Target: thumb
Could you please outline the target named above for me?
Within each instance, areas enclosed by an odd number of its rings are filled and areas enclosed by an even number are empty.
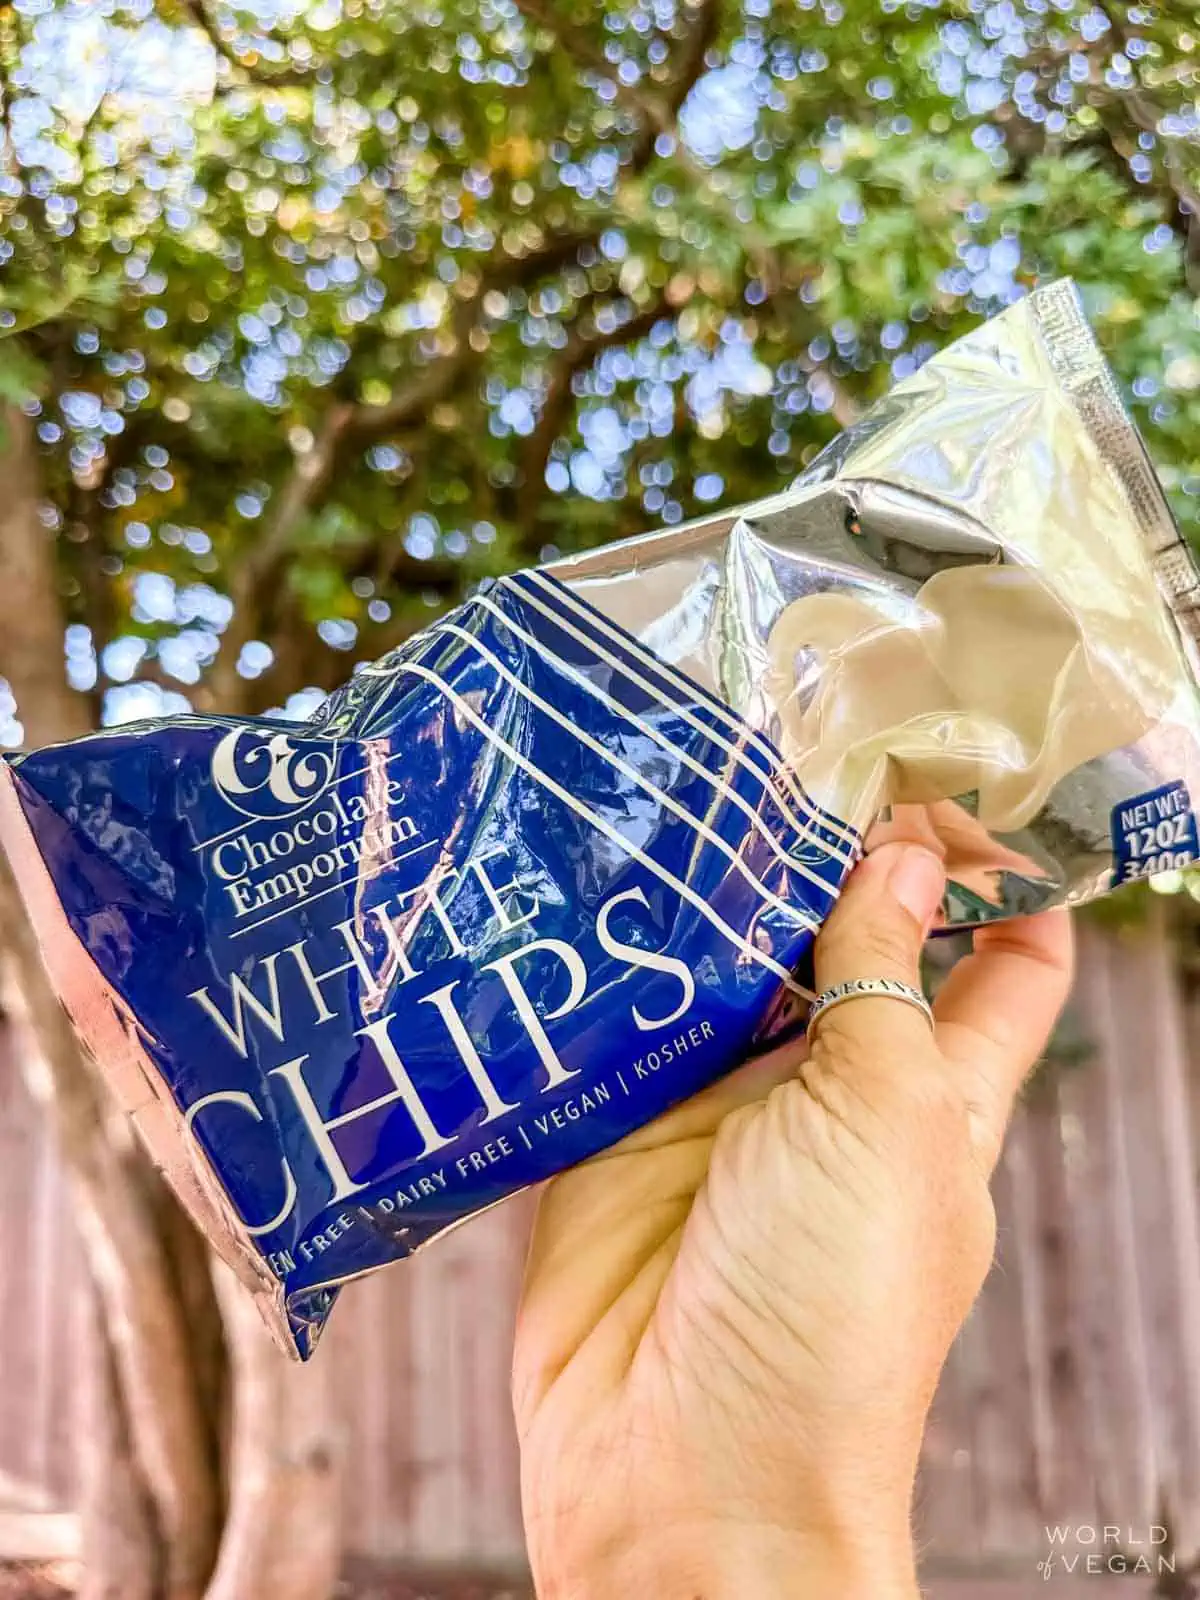
[[[891,978],[919,988],[921,947],[940,906],[946,884],[942,860],[923,846],[900,842],[883,845],[859,863],[816,942],[813,958],[818,991],[855,979]],[[865,1047],[927,1047],[932,1034],[926,1020],[914,1007],[890,997],[859,997],[838,1006],[819,1018],[818,1031],[823,1045],[839,1041],[854,1047],[856,1056]]]

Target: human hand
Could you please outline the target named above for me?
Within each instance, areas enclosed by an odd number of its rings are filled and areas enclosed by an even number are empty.
[[[943,1362],[991,1264],[995,1222],[988,1187],[1016,1090],[1042,1049],[1069,987],[1072,941],[1066,912],[983,928],[936,998],[936,1033],[916,1009],[893,999],[855,999],[824,1015],[809,1046],[790,1044],[749,1065],[545,1188],[535,1228],[516,1339],[514,1384],[527,1534],[539,1600],[776,1600],[890,1600],[917,1596],[910,1530],[911,1495],[925,1420]],[[894,842],[858,867],[816,945],[817,987],[861,977],[892,977],[919,984],[920,947],[943,893],[942,865],[927,850]]]

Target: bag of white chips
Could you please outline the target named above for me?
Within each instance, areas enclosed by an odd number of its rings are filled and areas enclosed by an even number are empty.
[[[306,724],[190,716],[111,730],[0,764],[0,831],[65,1006],[180,1196],[292,1350],[309,1353],[341,1284],[411,1252],[500,1199],[602,1149],[742,1061],[811,997],[796,972],[865,842],[906,835],[943,852],[951,879],[946,924],[977,922],[1073,901],[1196,858],[1200,736],[1194,676],[1198,579],[1070,285],[1045,288],[928,363],[835,443],[793,489],[769,501],[497,581],[344,686]]]
[[[1185,865],[1198,854],[1193,801],[1200,778],[1200,734],[1196,682],[1200,579],[1070,282],[1046,286],[932,359],[835,441],[786,494],[723,517],[588,553],[549,570],[714,693],[778,751],[783,774],[813,803],[874,843],[903,836],[929,844],[945,856],[951,880],[946,923],[961,926],[1090,898],[1124,882]]]

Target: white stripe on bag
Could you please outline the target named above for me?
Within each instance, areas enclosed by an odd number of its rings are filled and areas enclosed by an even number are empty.
[[[788,915],[804,916],[773,891],[753,873],[737,850],[673,797],[558,711],[502,663],[496,655],[475,635],[453,623],[443,622],[434,626],[433,632],[454,634],[484,658],[497,674],[540,711],[631,781],[641,787],[658,804],[692,827],[702,837],[728,859],[736,871],[771,905]],[[830,900],[836,899],[838,893],[813,872],[807,870],[806,874]],[[812,921],[814,930],[819,924]]]
[[[836,898],[838,892],[808,866],[788,852],[751,804],[737,791],[726,784],[721,777],[692,756],[688,751],[673,744],[669,739],[630,708],[613,699],[581,671],[549,649],[545,642],[529,633],[504,611],[484,595],[475,595],[469,603],[483,607],[504,624],[512,633],[610,710],[621,716],[666,751],[708,782],[720,795],[733,804],[746,816],[755,832],[761,837],[783,865],[810,880],[832,898]],[[821,840],[815,839],[830,854],[842,858]],[[575,632],[568,624],[559,623],[569,632]],[[814,836],[806,831],[801,836],[812,840]],[[440,628],[452,627],[455,632],[463,631],[443,623]],[[582,642],[588,643],[583,635],[578,635]]]
[[[642,679],[629,665],[608,655],[594,639],[584,638],[585,642],[661,702],[701,728],[710,740],[724,749],[768,787],[775,776],[785,785],[793,802],[810,815],[811,822],[828,830],[855,852],[849,857],[834,851],[849,866],[857,859],[860,841],[854,832],[815,804],[800,787],[786,765],[757,730],[742,722],[716,698],[658,657],[634,637],[621,631],[599,612],[579,601],[566,585],[551,582],[537,569],[528,569],[515,576],[538,581],[541,587],[571,607],[575,614],[632,654],[636,652],[644,664],[691,697],[703,696],[703,702],[731,731],[742,736],[771,763],[771,773],[748,760],[743,750],[706,725],[696,721],[687,708],[667,698],[662,690]],[[497,582],[550,615],[565,631],[575,632],[555,611],[542,605],[508,577]],[[778,793],[775,801],[801,832],[807,830],[787,809]]]
[[[717,748],[725,751],[737,765],[754,777],[801,840],[812,841],[847,866],[853,866],[860,852],[858,840],[827,816],[800,791],[795,790],[796,800],[806,814],[802,818],[789,808],[785,797],[773,786],[772,775],[747,758],[744,751],[695,715],[689,707],[673,700],[659,687],[647,680],[626,660],[609,652],[596,638],[574,626],[557,611],[515,584],[511,578],[501,578],[496,585],[547,617],[561,630],[618,671],[662,706],[678,715]],[[847,854],[817,832],[818,827],[848,841],[852,850]],[[647,665],[663,672],[667,670],[650,651],[644,651]],[[737,725],[736,720],[714,701],[713,705]],[[578,612],[584,621],[593,621],[586,609]],[[699,694],[704,692],[680,679],[683,685]],[[741,730],[750,738],[754,731],[744,726]],[[618,634],[614,633],[614,642],[625,643]]]
[[[431,683],[454,705],[457,711],[491,743],[563,803],[647,868],[692,905],[739,951],[774,974],[790,992],[809,1000],[814,998],[811,992],[795,982],[787,968],[744,938],[728,925],[691,886],[676,877],[546,774],[534,765],[477,714],[473,708],[433,671],[416,662],[403,662],[394,669],[397,673],[408,673]],[[791,907],[790,914],[810,928],[814,926]]]

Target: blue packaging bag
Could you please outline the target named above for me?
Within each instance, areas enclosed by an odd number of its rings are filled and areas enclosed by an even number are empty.
[[[941,852],[950,874],[944,920],[963,926],[1083,899],[1196,859],[1200,775],[1200,581],[1070,284],[1051,284],[935,357],[833,444],[785,495],[486,584],[460,608],[353,678],[306,723],[190,716],[126,726],[0,763],[0,833],[63,1004],[194,1220],[254,1293],[281,1343],[307,1357],[342,1283],[410,1253],[466,1217],[603,1149],[717,1078],[803,1015],[799,966],[864,844],[912,837]]]
[[[309,1354],[340,1283],[408,1254],[463,1218],[603,1148],[717,1077],[751,1050],[778,995],[805,993],[791,976],[856,854],[856,834],[806,801],[766,739],[551,578],[539,573],[492,584],[442,622],[359,674],[306,725],[192,717],[116,730],[26,756],[11,766],[5,832],[12,839],[14,801],[54,888],[34,914],[50,950],[75,943],[95,973],[59,982],[68,1004],[156,1151],[179,1146],[166,1166],[298,1352]],[[70,929],[47,941],[57,907]]]

